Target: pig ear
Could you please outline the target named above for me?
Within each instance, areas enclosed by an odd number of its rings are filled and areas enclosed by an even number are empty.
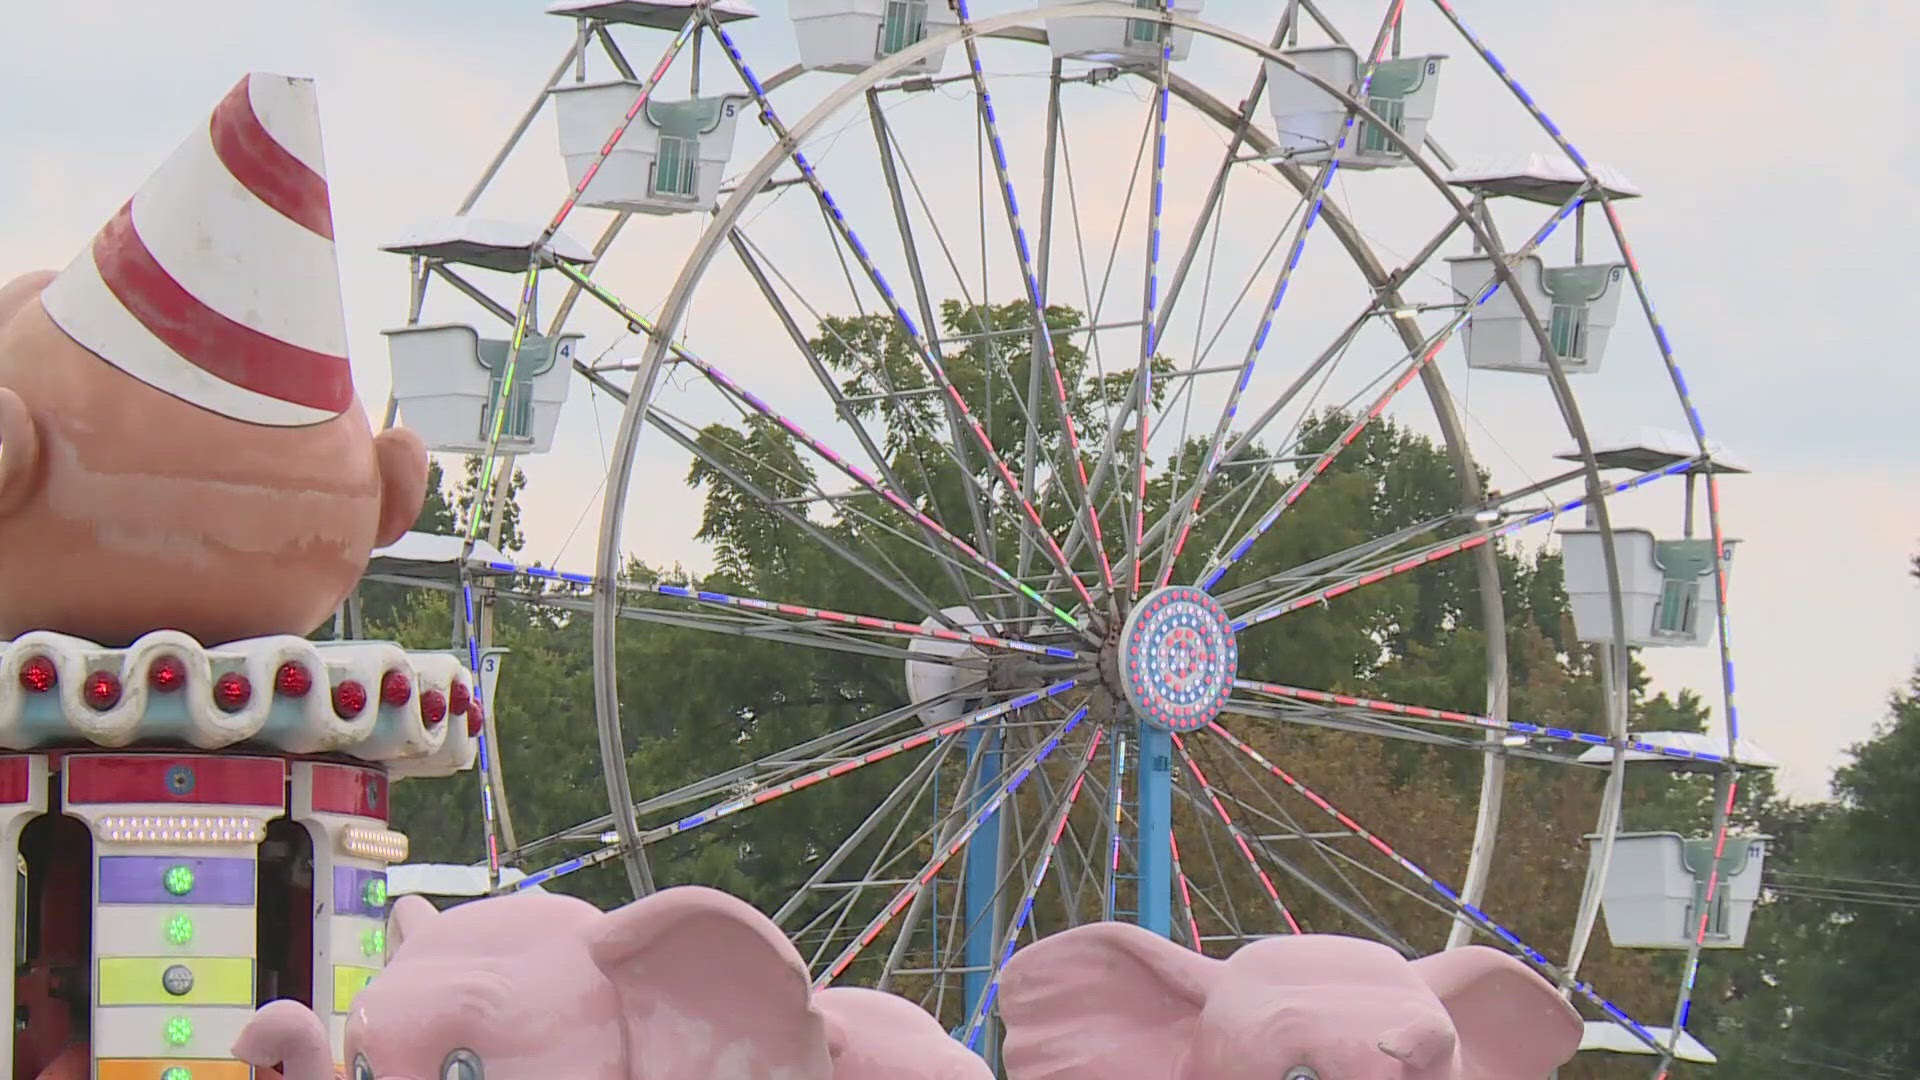
[[[602,916],[588,935],[588,953],[617,993],[633,1053],[628,1074],[634,1080],[669,1080],[697,1076],[777,1076],[794,1080],[828,1080],[832,1075],[825,1022],[814,1006],[806,964],[778,927],[751,906],[722,892],[698,887],[678,887],[660,892]]]
[[[11,389],[0,387],[0,515],[12,513],[32,498],[40,483],[40,440],[36,423],[21,398]]]
[[[1035,942],[1015,954],[1004,969],[999,1009],[1006,1032],[1002,1056],[1011,1075],[1042,1080],[1110,1080],[1116,1076],[1182,1076],[1201,1010],[1223,965],[1131,924],[1097,923],[1070,929]]]
[[[1585,1029],[1582,1019],[1551,984],[1521,962],[1497,950],[1481,946],[1470,946],[1425,957],[1411,963],[1415,972],[1434,991],[1450,1015],[1457,1037],[1462,1075],[1493,1080],[1537,1080],[1570,1060],[1578,1050]]]
[[[398,542],[418,519],[425,498],[428,469],[424,445],[417,435],[404,428],[388,428],[374,437],[374,451],[379,472],[381,495],[375,545],[382,548]]]
[[[387,938],[387,954],[389,958],[397,954],[403,943],[424,930],[429,922],[440,917],[440,913],[431,902],[419,896],[410,894],[398,897],[394,902],[388,916]]]

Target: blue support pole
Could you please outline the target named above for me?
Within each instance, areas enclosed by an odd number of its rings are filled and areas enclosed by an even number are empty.
[[[962,897],[963,966],[963,1015],[971,1015],[988,987],[996,960],[997,892],[1001,875],[1001,810],[986,819],[967,844],[964,859]],[[968,807],[977,815],[999,788],[1003,754],[1002,731],[991,725],[968,732],[967,741],[970,773],[974,778]],[[983,1055],[995,1040],[982,1040]]]
[[[1143,721],[1138,724],[1137,771],[1136,775],[1137,809],[1136,857],[1138,869],[1136,917],[1137,924],[1164,937],[1171,937],[1173,876],[1171,848],[1172,814],[1171,771],[1172,741],[1170,733]]]

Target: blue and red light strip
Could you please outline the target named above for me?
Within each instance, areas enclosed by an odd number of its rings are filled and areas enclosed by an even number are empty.
[[[971,815],[966,825],[938,850],[912,881],[900,889],[882,912],[867,924],[852,943],[814,981],[815,990],[827,986],[850,966],[864,948],[871,944],[913,899],[933,881],[951,858],[966,846],[972,835],[1024,782],[1087,715],[1088,707],[1083,705],[1074,712],[1064,724],[1037,749],[1008,781],[996,789],[981,808]],[[1085,762],[1090,761],[1104,731],[1096,730],[1081,766],[1083,776]]]
[[[1523,722],[1501,720],[1479,715],[1251,680],[1235,680],[1235,687],[1271,697],[1308,702],[1330,706],[1368,710],[1403,718],[1475,727],[1537,738],[1646,753],[1677,761],[1690,761],[1723,765],[1728,760],[1724,755],[1665,747],[1630,738],[1621,742],[1605,735]]]
[[[1078,685],[1077,680],[1065,680],[1049,686],[882,745],[857,756],[806,773],[747,796],[717,803],[666,825],[640,833],[642,843],[651,843],[713,823],[720,819],[810,787],[822,781],[845,774],[1004,716],[1013,711],[1055,697]],[[521,891],[611,859],[619,853],[619,844],[612,844],[530,875],[499,890],[503,892]]]
[[[956,630],[936,625],[931,627],[895,620],[671,584],[621,585],[623,591],[652,594],[712,605],[733,607],[877,631],[958,642],[986,648],[1004,649],[1059,659],[1083,658],[1075,650]],[[592,575],[498,561],[485,563],[488,570],[582,587],[598,587]]]
[[[1002,953],[975,1010],[962,1040],[969,1049],[975,1049],[998,992],[1005,966],[1017,949],[1020,934],[1031,917],[1037,895],[1065,832],[1070,814],[1085,783],[1085,772],[1105,732],[1104,727],[1096,732],[1083,761],[1054,820],[1006,937]]]
[[[971,24],[970,8],[965,0],[954,0],[959,24],[967,30],[965,41],[973,82],[979,99],[982,120],[991,148],[1027,296],[1031,305],[1044,362],[1052,378],[1055,401],[1067,440],[1067,448],[1083,500],[1093,548],[1098,556],[1104,585],[1111,592],[1115,586],[1111,563],[1105,548],[1098,513],[1089,494],[1089,480],[1064,378],[1055,357],[1052,334],[1046,320],[1044,297],[1041,295],[1031,252],[1008,169],[1008,156],[998,126],[997,114],[985,78]],[[1054,547],[1055,554],[1070,577],[1074,577],[1061,549]],[[1027,402],[1027,409],[1037,412],[1037,403]],[[1082,596],[1091,609],[1091,596]]]
[[[969,429],[1059,567],[1065,573],[1089,612],[1094,608],[1093,596],[1073,570],[1058,541],[1054,538],[1016,476],[993,445],[988,434],[927,343],[844,214],[798,145],[791,145],[790,134],[774,110],[759,79],[754,74],[729,33],[709,11],[707,24],[756,98],[764,122],[790,145],[790,158],[815,193],[827,215],[910,338],[917,356]],[[1024,592],[1032,590],[1007,574],[1008,581]],[[1068,617],[1068,623],[1078,629],[1079,624]],[[1043,601],[1048,610],[1059,611]]]
[[[1669,336],[1654,307],[1641,270],[1612,201],[1602,192],[1599,198],[1666,367],[1703,455],[1709,453],[1705,426],[1674,353]],[[1730,758],[1739,736],[1725,566],[1725,539],[1722,529],[1716,472],[1705,470],[1709,517],[1716,554],[1715,575],[1719,599],[1717,618]],[[1448,0],[1433,0],[1437,8],[1492,69],[1565,154],[1591,178],[1591,165],[1480,37],[1469,28]],[[1704,917],[1688,953],[1682,993],[1669,1045],[1665,1049],[1657,1080],[1664,1080],[1690,1012],[1707,925]],[[1729,771],[1726,808],[1715,816],[1716,853],[1725,847],[1734,793],[1738,786],[1737,772]],[[1710,874],[1702,910],[1710,910],[1718,880],[1717,856],[1714,873]]]
[[[1161,25],[1164,36],[1155,87],[1154,135],[1155,153],[1152,170],[1146,275],[1144,286],[1142,338],[1138,372],[1139,391],[1136,454],[1137,461],[1135,500],[1132,528],[1130,590],[1137,597],[1141,586],[1142,549],[1145,535],[1145,506],[1148,483],[1148,450],[1150,439],[1150,409],[1153,398],[1152,360],[1157,343],[1158,275],[1162,225],[1169,103],[1168,69],[1172,60],[1173,41],[1171,24]],[[1169,12],[1168,0],[1161,0],[1160,9],[1163,15]]]
[[[1224,805],[1202,769],[1187,749],[1181,734],[1173,733],[1172,740],[1183,764],[1192,774],[1211,804],[1216,815],[1225,826],[1250,868],[1256,876],[1289,929],[1294,934],[1302,933],[1302,928],[1279,894],[1276,886],[1255,855],[1245,836]]]
[[[1231,746],[1268,771],[1292,790],[1306,799],[1433,891],[1468,919],[1504,942],[1539,969],[1557,980],[1559,972],[1550,961],[1476,906],[1463,900],[1457,892],[1433,876],[1254,749],[1214,722],[1208,728]],[[1607,1013],[1610,1018],[1630,1031],[1650,1048],[1658,1046],[1654,1035],[1617,1006],[1601,996],[1587,983],[1575,982],[1572,989]]]
[[[1388,403],[1431,363],[1461,325],[1504,286],[1497,270],[1486,287],[1431,337],[1427,346],[1349,428],[1303,472],[1257,523],[1223,557],[1217,558],[1199,580],[1200,587],[1211,591],[1234,564],[1244,557],[1257,541],[1359,435],[1386,409]],[[1578,208],[1586,190],[1584,185],[1555,212],[1525,244],[1505,257],[1510,266],[1534,251]],[[1177,559],[1179,552],[1177,546],[1172,557]]]
[[[1590,501],[1591,495],[1583,495],[1496,527],[1479,530],[1345,582],[1254,611],[1235,619],[1231,625],[1236,632],[1402,573],[1408,572],[1483,545],[1495,539],[1556,518],[1584,507]],[[1699,458],[1685,460],[1603,487],[1604,494],[1609,496],[1633,490],[1659,479],[1688,472],[1697,466]]]
[[[1158,580],[1162,588],[1170,581],[1174,565],[1191,531],[1207,489],[1207,481],[1218,468],[1225,437],[1235,417],[1240,400],[1249,385],[1259,357],[1303,254],[1309,233],[1319,217],[1340,163],[1340,156],[1351,137],[1360,114],[1349,107],[1336,145],[1318,175],[1312,203],[1298,228],[1286,262],[1276,282],[1268,308],[1264,313],[1216,431],[1191,504],[1187,508]],[[1393,32],[1404,12],[1404,0],[1396,0],[1382,27],[1359,80],[1356,100],[1364,102]]]
[[[839,454],[711,364],[678,345],[671,347],[677,360],[689,365],[759,414],[770,419],[843,474],[905,515],[997,578],[1030,599],[1070,628],[1081,629],[1081,621],[1045,599],[1041,594],[906,500],[903,496]],[[563,265],[560,270],[630,323],[637,332],[652,335],[657,331],[655,325],[586,275]],[[1084,585],[1074,580],[1084,594]]]

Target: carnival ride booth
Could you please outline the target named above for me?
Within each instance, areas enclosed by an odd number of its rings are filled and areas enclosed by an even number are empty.
[[[386,866],[405,859],[407,839],[388,828],[388,783],[398,777],[452,774],[473,764],[479,718],[469,673],[454,658],[370,642],[315,643],[278,636],[206,649],[164,630],[118,650],[51,633],[29,633],[5,645],[0,664],[0,844],[17,857],[19,872],[3,891],[16,958],[9,1076],[86,1075],[87,1062],[101,1080],[245,1080],[250,1068],[229,1058],[229,1047],[257,1007],[280,997],[298,1000],[329,1018],[337,1051],[347,1006],[385,961]]]

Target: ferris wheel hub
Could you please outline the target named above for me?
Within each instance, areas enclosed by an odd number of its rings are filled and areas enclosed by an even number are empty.
[[[1136,716],[1165,731],[1186,732],[1203,728],[1223,711],[1234,685],[1239,657],[1235,634],[1225,609],[1210,594],[1195,586],[1168,586],[1148,594],[1132,607],[1115,644],[1115,664],[1120,690]]]

